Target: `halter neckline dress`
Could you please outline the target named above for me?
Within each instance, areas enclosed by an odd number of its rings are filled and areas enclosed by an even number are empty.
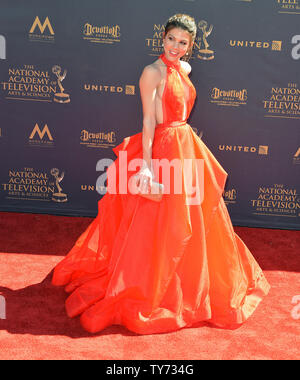
[[[167,76],[162,100],[164,121],[156,126],[151,158],[181,161],[197,159],[204,163],[201,177],[204,197],[201,204],[191,204],[186,184],[192,179],[193,184],[199,178],[197,165],[192,165],[187,179],[184,172],[181,179],[183,191],[179,194],[172,192],[175,178],[171,169],[169,193],[164,194],[161,202],[154,202],[143,197],[122,191],[119,176],[120,171],[126,172],[129,178],[139,170],[129,172],[122,155],[127,154],[127,161],[143,157],[142,132],[127,137],[113,150],[117,157],[113,164],[108,169],[108,190],[110,186],[110,174],[115,174],[117,194],[107,192],[98,203],[98,216],[80,237],[70,252],[55,268],[52,283],[57,286],[64,286],[69,295],[66,301],[66,311],[70,317],[80,316],[82,327],[93,334],[111,325],[122,325],[139,334],[149,334],[171,332],[204,321],[216,326],[229,329],[238,327],[250,317],[264,297],[268,294],[270,287],[260,267],[245,244],[234,231],[227,208],[222,196],[228,174],[187,122],[196,98],[196,91],[189,78],[181,66],[168,61],[163,54],[160,58],[167,65]],[[164,182],[163,172],[157,171],[155,181]],[[189,98],[185,98],[184,84],[189,88]],[[167,190],[168,183],[164,183]]]

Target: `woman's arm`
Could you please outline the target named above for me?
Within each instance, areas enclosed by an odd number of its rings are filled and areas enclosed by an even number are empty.
[[[140,79],[140,90],[143,108],[143,128],[142,132],[143,154],[144,164],[143,166],[137,175],[140,185],[139,184],[140,191],[146,191],[148,184],[152,185],[152,181],[153,175],[151,162],[152,156],[152,147],[154,139],[156,120],[156,116],[155,99],[157,87],[161,80],[161,73],[159,69],[152,65],[145,67]],[[147,179],[147,183],[143,181]]]
[[[150,65],[145,68],[141,76],[139,84],[140,84],[140,92],[142,101],[143,109],[143,157],[147,164],[149,168],[151,167],[152,149],[152,144],[153,144],[156,121],[155,97],[156,95],[157,87],[161,79],[161,74],[159,69],[154,67]]]

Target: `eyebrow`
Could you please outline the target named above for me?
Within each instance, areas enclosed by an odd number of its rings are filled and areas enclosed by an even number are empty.
[[[177,38],[170,32],[169,31],[169,36],[171,36],[175,38]],[[187,39],[181,39],[181,41],[188,42],[190,41]]]

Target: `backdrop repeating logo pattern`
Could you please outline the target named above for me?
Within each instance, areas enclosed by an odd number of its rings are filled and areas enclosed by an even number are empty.
[[[57,90],[57,81],[52,80],[50,71],[44,68],[38,67],[35,65],[26,65],[14,67],[12,66],[8,68],[4,80],[2,76],[1,87],[6,98],[6,99],[13,100],[18,100],[41,101],[52,102],[53,97]]]
[[[67,1],[49,2],[43,6],[39,0],[20,3],[17,18],[14,5],[1,5],[0,22],[0,210],[37,212],[70,215],[95,216],[97,212],[97,203],[105,188],[104,184],[98,182],[97,162],[102,159],[116,160],[113,150],[125,137],[142,132],[142,109],[139,94],[139,78],[144,67],[156,60],[163,50],[162,41],[165,23],[169,16],[180,11],[193,15],[199,28],[190,60],[192,67],[191,78],[197,90],[198,98],[189,122],[196,135],[202,139],[229,175],[223,195],[234,224],[249,226],[300,229],[300,185],[299,181],[300,157],[300,89],[299,76],[300,54],[300,0],[251,1],[247,0],[225,1],[169,0],[131,1],[117,0],[87,0],[72,8]]]
[[[278,12],[284,14],[300,14],[300,1],[298,0],[273,0],[275,4],[276,7],[277,5]]]
[[[91,23],[87,23],[84,25],[83,32],[83,39],[88,41],[92,43],[97,43],[112,44],[120,42],[121,34],[121,29],[119,25],[114,25],[112,26],[108,25],[96,26],[89,24]]]
[[[47,124],[45,124],[44,128],[41,130],[38,124],[35,124],[35,126],[32,131],[29,137],[29,142],[30,146],[47,147],[54,147],[54,140]]]
[[[48,16],[47,16],[42,25],[42,23],[38,15],[34,21],[30,29],[29,34],[29,40],[33,42],[35,41],[40,42],[54,42],[55,40],[55,33],[51,23]]]
[[[265,100],[263,100],[263,106],[266,111],[266,117],[277,117],[289,119],[300,119],[300,88],[298,83],[290,83],[283,87],[275,85],[272,86],[271,92]]]

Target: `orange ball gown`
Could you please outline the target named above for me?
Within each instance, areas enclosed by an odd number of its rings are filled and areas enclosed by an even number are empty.
[[[169,61],[162,54],[161,58],[167,66],[167,76],[162,100],[164,117],[164,122],[156,126],[151,158],[172,160],[174,159],[204,159],[204,201],[197,205],[185,202],[188,195],[184,186],[182,194],[172,193],[164,194],[161,202],[155,202],[139,195],[107,192],[98,203],[98,216],[80,237],[70,252],[55,268],[52,280],[54,286],[64,286],[69,295],[66,301],[66,310],[69,317],[79,316],[83,328],[94,334],[111,325],[121,325],[138,334],[149,334],[171,332],[204,321],[216,326],[230,329],[238,327],[248,319],[271,288],[260,267],[245,244],[234,231],[223,197],[225,183],[228,175],[208,148],[186,122],[194,104],[197,92],[182,67]],[[120,158],[121,152],[126,152],[128,161],[137,158],[143,158],[142,132],[125,138],[122,143],[113,149],[117,157],[114,163],[117,175],[122,168],[130,177],[139,171],[129,171]],[[183,82],[189,89],[189,98],[186,100]],[[156,181],[163,182],[160,172]],[[175,178],[170,176],[171,189]],[[192,175],[196,175],[194,167]]]

